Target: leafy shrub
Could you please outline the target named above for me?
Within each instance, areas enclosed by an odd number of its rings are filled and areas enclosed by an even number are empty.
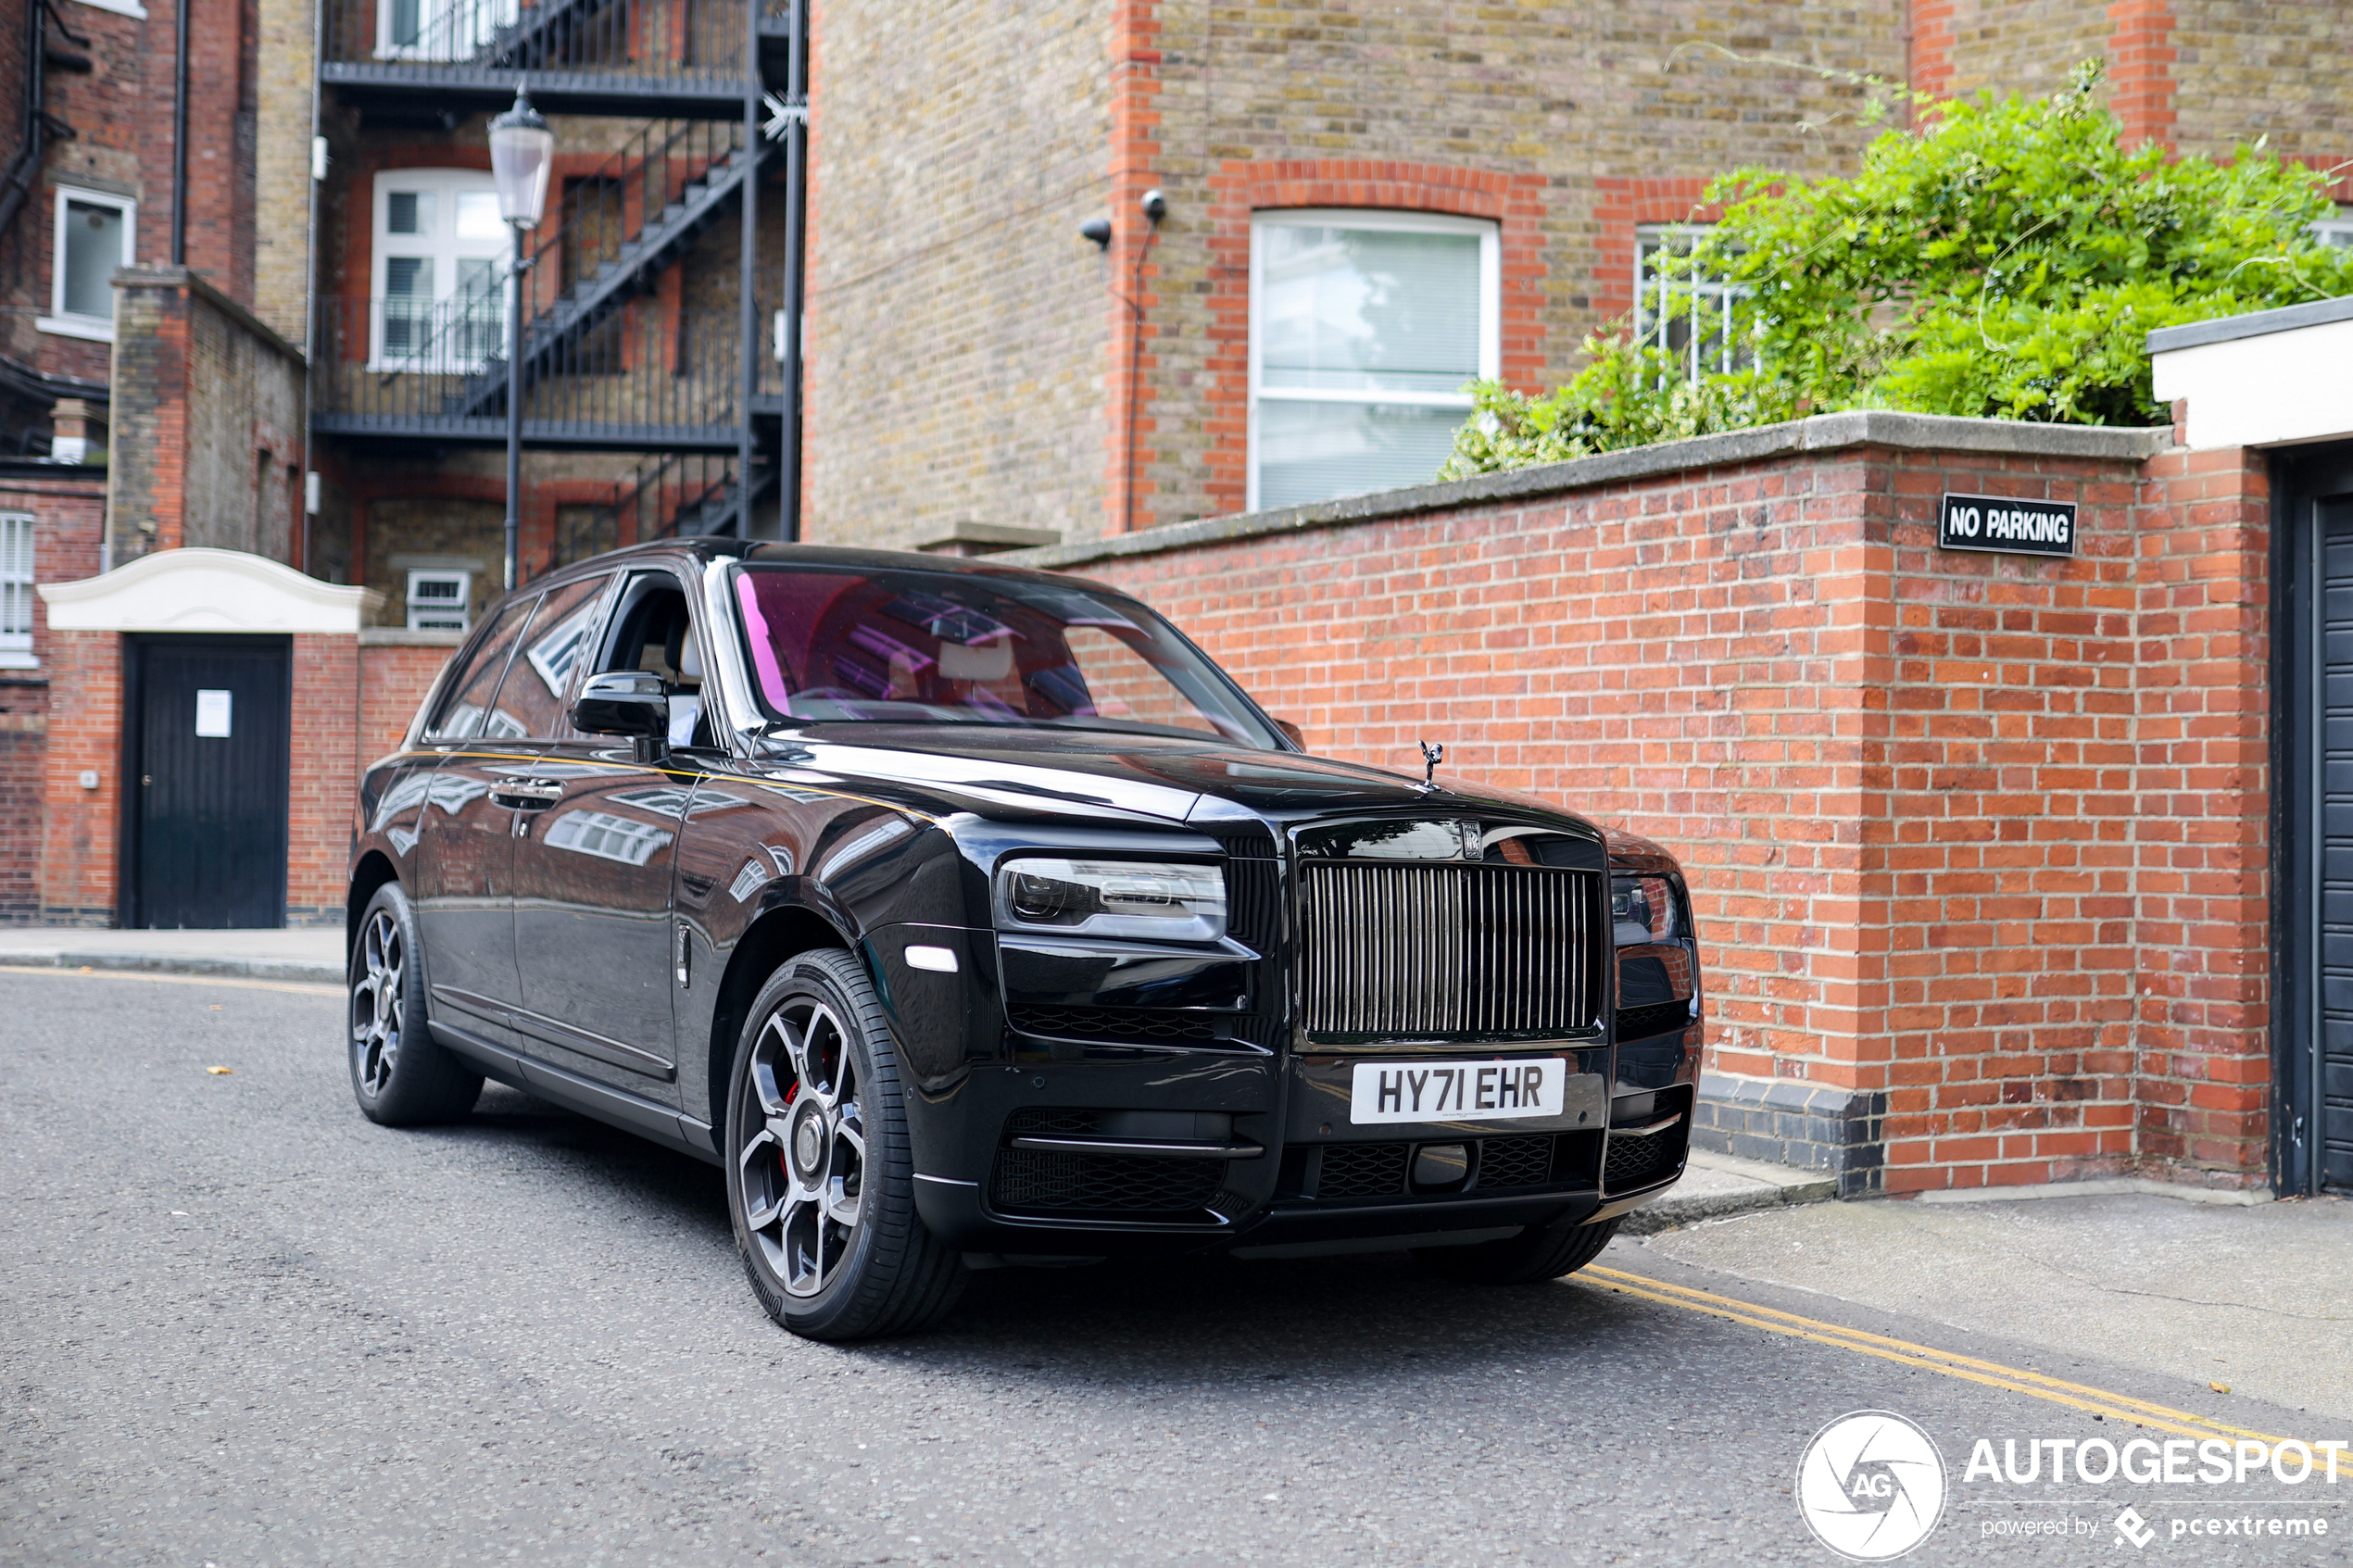
[[[1723,219],[1682,254],[1659,257],[1662,274],[1717,276],[1747,291],[1737,320],[1753,369],[1698,374],[1624,332],[1587,338],[1588,367],[1551,395],[1525,396],[1491,381],[1474,386],[1478,412],[1461,431],[1442,477],[1455,477],[1843,409],[1875,408],[2086,424],[2162,423],[2167,412],[2154,402],[2145,336],[2153,329],[2353,292],[2353,251],[2318,245],[2308,226],[2333,212],[2323,175],[2281,160],[2258,141],[2226,163],[2122,144],[2120,122],[2098,102],[2099,65],[2089,62],[2047,101],[1982,98],[1930,105],[1921,132],[1890,131],[1871,142],[1856,177],[1812,181],[1745,168],[1714,182],[1705,199],[1725,205]]]

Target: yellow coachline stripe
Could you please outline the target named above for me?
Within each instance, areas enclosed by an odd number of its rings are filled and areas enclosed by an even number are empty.
[[[0,973],[99,979],[120,979],[271,990],[309,996],[340,997],[345,993],[340,986],[320,984],[259,980],[120,969],[0,964]]]
[[[2026,1395],[2070,1407],[2177,1433],[2191,1437],[2244,1437],[2275,1445],[2283,1439],[2099,1388],[1771,1309],[1636,1274],[1590,1266],[1579,1273],[1608,1282],[1610,1288],[1657,1302]]]

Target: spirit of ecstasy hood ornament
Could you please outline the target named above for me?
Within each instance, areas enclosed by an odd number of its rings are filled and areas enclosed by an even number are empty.
[[[1435,769],[1444,760],[1445,748],[1442,743],[1435,745],[1425,741],[1418,743],[1425,764],[1425,779],[1421,787],[1425,793],[1434,792],[1437,787],[1434,781]]]

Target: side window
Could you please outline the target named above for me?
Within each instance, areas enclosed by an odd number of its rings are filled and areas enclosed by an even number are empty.
[[[506,681],[497,696],[497,709],[521,726],[521,733],[542,739],[568,734],[563,705],[595,631],[601,596],[610,579],[602,576],[551,590],[542,599],[521,640]]]
[[[504,607],[476,646],[465,669],[457,675],[425,730],[423,739],[435,743],[486,736],[516,736],[523,732],[505,722],[493,707],[501,681],[526,614],[537,602],[535,597],[514,600]]]
[[[687,597],[673,576],[647,572],[629,581],[617,606],[598,672],[637,671],[661,676],[670,706],[672,745],[683,746],[713,745],[710,725],[703,722],[702,668]]]

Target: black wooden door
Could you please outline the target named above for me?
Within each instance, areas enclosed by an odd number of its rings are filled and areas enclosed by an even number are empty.
[[[2276,1006],[2274,1180],[2284,1195],[2353,1187],[2353,450],[2322,450],[2285,464],[2282,476],[2278,560],[2282,628],[2276,656],[2281,772],[2278,851],[2281,980]]]
[[[131,645],[132,725],[128,749],[132,767],[129,923],[144,928],[247,928],[281,926],[284,917],[290,738],[290,643],[283,637],[239,636],[206,638],[141,637]]]

